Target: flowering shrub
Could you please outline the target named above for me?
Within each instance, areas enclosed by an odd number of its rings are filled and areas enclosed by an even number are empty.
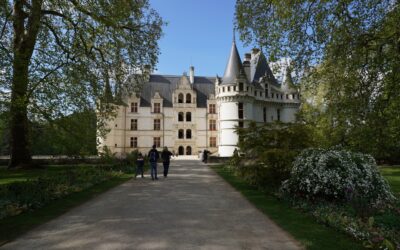
[[[373,156],[341,150],[306,149],[295,159],[291,173],[291,177],[282,184],[282,191],[295,197],[304,198],[308,200],[317,200],[321,199],[331,201],[353,202],[354,204],[364,208],[371,207],[379,207],[395,200],[388,184],[383,178],[379,172]]]

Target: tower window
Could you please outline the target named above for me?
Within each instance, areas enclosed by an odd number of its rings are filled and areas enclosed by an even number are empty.
[[[241,82],[239,82],[239,91],[243,91],[243,83]]]
[[[239,119],[243,119],[244,115],[244,107],[243,103],[238,103],[238,117]]]
[[[280,109],[277,109],[277,120],[280,121],[281,121],[281,114]]]
[[[266,87],[265,92],[265,97],[268,98],[268,89]]]
[[[287,93],[286,95],[286,99],[289,99],[289,95]]]
[[[230,92],[230,86],[228,86],[227,89],[228,92]]]

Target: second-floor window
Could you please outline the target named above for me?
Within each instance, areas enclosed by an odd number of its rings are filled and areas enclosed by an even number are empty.
[[[138,103],[136,102],[132,102],[131,105],[131,112],[133,113],[137,113],[138,111]]]
[[[179,112],[178,115],[178,121],[180,122],[184,121],[184,113],[183,112]]]
[[[216,120],[210,120],[209,123],[209,130],[211,131],[215,131],[216,129]]]
[[[161,129],[160,120],[161,119],[154,119],[154,130],[160,130]]]
[[[131,119],[131,123],[130,126],[131,130],[137,130],[138,128],[137,119]]]
[[[183,129],[179,129],[178,132],[178,139],[184,139],[184,130]]]
[[[160,103],[154,103],[154,108],[153,112],[156,113],[160,113]]]
[[[244,107],[243,103],[238,103],[238,117],[239,119],[243,119],[244,115],[244,110],[243,106]]]
[[[209,104],[209,113],[214,114],[216,113],[216,105],[214,104]]]
[[[187,112],[186,115],[186,120],[187,122],[191,122],[192,119],[191,112]]]
[[[189,129],[187,130],[186,131],[186,139],[191,139],[192,137],[192,133],[190,129]]]

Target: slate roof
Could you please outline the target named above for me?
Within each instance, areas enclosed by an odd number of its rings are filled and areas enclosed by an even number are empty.
[[[173,107],[172,92],[177,88],[179,81],[182,76],[160,75],[150,75],[149,81],[143,85],[142,90],[140,95],[141,99],[140,106],[145,107],[151,107],[151,99],[155,94],[157,91],[163,99],[163,107]],[[215,86],[214,88],[215,77],[211,77],[195,76],[194,79],[193,89],[197,92],[197,107],[206,108],[207,106],[207,99],[211,94],[215,94]]]
[[[220,84],[230,84],[234,83],[236,78],[240,76],[241,73],[244,73],[243,65],[242,65],[239,53],[238,52],[235,41],[233,41],[231,49],[230,54],[225,70],[224,75],[222,78],[222,83]]]

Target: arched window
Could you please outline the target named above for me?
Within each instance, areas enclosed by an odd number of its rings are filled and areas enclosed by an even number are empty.
[[[186,103],[191,103],[192,99],[191,101],[191,94],[189,93],[187,94],[186,95]]]
[[[191,139],[192,138],[192,134],[190,129],[187,129],[186,132],[186,139]]]
[[[191,112],[187,112],[186,115],[186,121],[189,122],[191,121]]]
[[[180,155],[184,155],[184,147],[183,146],[179,146],[178,150],[179,154]]]
[[[181,93],[179,93],[178,98],[178,103],[183,103],[184,101],[184,95]]]
[[[184,121],[184,113],[183,112],[179,112],[178,115],[178,121],[180,122]]]
[[[239,91],[243,91],[243,82],[239,82]]]
[[[184,139],[184,130],[183,129],[179,129],[178,132],[178,138],[180,139]]]
[[[189,146],[187,146],[186,149],[186,155],[191,155],[192,153],[192,148]]]

